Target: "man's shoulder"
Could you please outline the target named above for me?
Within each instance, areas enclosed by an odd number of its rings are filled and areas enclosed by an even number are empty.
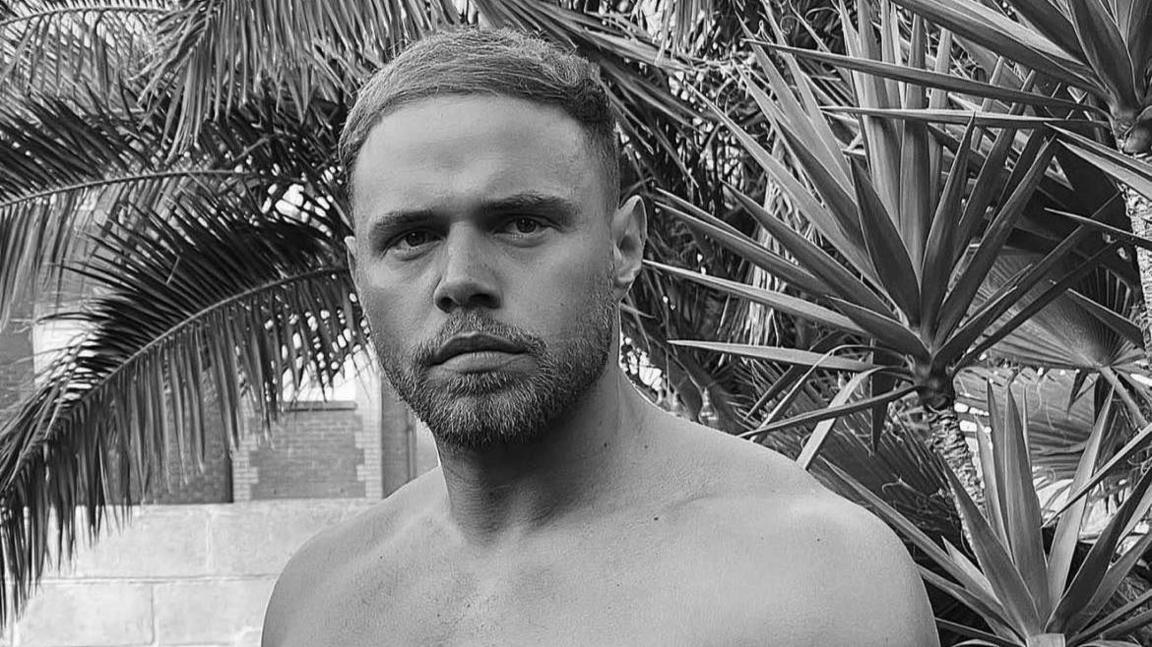
[[[793,492],[760,495],[745,493],[720,499],[702,518],[715,527],[713,534],[726,533],[724,546],[738,546],[733,556],[743,565],[744,581],[732,589],[770,598],[783,586],[788,590],[793,619],[808,618],[811,624],[800,632],[820,644],[889,645],[924,647],[937,644],[932,612],[918,569],[897,535],[872,513],[830,492]],[[770,631],[781,618],[773,613],[761,615],[762,631]]]
[[[723,513],[739,520],[744,533],[765,536],[770,533],[788,538],[791,549],[811,558],[807,562],[813,569],[836,573],[843,567],[865,557],[872,562],[884,566],[907,560],[907,551],[894,532],[878,518],[860,506],[821,487],[811,490],[798,488],[788,491],[776,491],[760,494],[754,491],[738,493],[727,498]]]
[[[669,460],[684,471],[699,475],[699,479],[688,479],[693,482],[701,479],[708,484],[707,489],[717,494],[746,494],[750,496],[775,494],[805,496],[817,496],[828,492],[816,479],[789,458],[765,446],[685,420],[669,417],[666,429],[662,433],[668,440]]]
[[[323,530],[311,538],[293,555],[287,566],[297,569],[310,570],[325,567],[325,563],[336,561],[350,561],[366,551],[375,549],[401,531],[417,517],[429,510],[443,482],[437,468],[409,482],[377,504],[350,518]]]
[[[410,482],[379,503],[345,521],[325,529],[310,538],[292,555],[277,580],[265,615],[262,643],[265,647],[286,644],[284,634],[289,626],[289,621],[303,609],[312,607],[315,596],[323,598],[329,585],[340,586],[349,569],[371,552],[380,553],[387,552],[387,544],[412,524],[426,511],[437,493],[437,485],[443,481],[438,468]]]
[[[681,421],[670,425],[671,439],[670,461],[692,477],[682,479],[684,489],[673,504],[693,511],[694,523],[707,519],[714,521],[727,532],[763,534],[785,532],[798,540],[801,536],[819,536],[820,540],[813,550],[831,550],[842,545],[836,538],[853,538],[880,544],[885,548],[903,548],[890,529],[871,513],[828,489],[791,459],[764,446],[694,424]]]
[[[700,453],[696,459],[704,469],[715,473],[702,493],[685,501],[681,528],[726,555],[717,557],[742,562],[749,581],[741,585],[767,596],[784,583],[806,601],[797,603],[821,619],[820,635],[825,644],[854,644],[933,645],[936,640],[931,611],[918,570],[898,536],[875,515],[821,485],[814,477],[790,459],[767,448],[714,431],[694,429],[700,436],[688,444]],[[895,633],[908,633],[908,641],[886,642]]]
[[[834,554],[854,554],[866,549],[873,558],[902,558],[906,551],[894,532],[872,513],[828,489],[792,460],[776,452],[757,446],[746,452],[741,451],[727,461],[725,470],[712,478],[703,492],[691,502],[699,522],[704,521],[725,532],[744,537],[787,537],[792,548],[805,550],[821,557],[812,564],[830,564],[826,559]]]

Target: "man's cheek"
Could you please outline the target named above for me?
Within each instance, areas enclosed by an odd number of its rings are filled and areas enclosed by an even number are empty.
[[[393,318],[395,314],[392,308],[387,307],[387,300],[367,298],[364,302],[364,314],[367,319],[373,340],[377,347],[385,346],[394,347],[398,338],[397,323]]]

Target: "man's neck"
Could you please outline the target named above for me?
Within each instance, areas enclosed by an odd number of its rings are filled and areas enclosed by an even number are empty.
[[[621,371],[611,364],[582,400],[532,444],[517,446],[497,446],[479,451],[437,444],[448,496],[449,514],[467,543],[479,546],[499,544],[528,534],[563,517],[592,513],[608,504],[606,493],[619,492],[618,481],[629,468],[651,415],[651,407],[631,385]]]

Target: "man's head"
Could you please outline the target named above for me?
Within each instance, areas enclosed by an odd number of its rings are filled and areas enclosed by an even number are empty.
[[[408,48],[366,85],[351,113],[341,139],[357,236],[348,242],[357,284],[384,372],[402,397],[442,442],[473,448],[533,441],[593,389],[618,351],[617,305],[639,271],[646,230],[644,205],[635,197],[618,207],[618,171],[611,109],[589,63],[516,32],[467,30],[433,36]]]

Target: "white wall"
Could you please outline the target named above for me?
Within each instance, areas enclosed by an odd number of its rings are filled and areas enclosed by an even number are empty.
[[[94,547],[78,536],[76,561],[59,572],[48,572],[19,622],[9,624],[0,635],[0,645],[15,647],[156,647],[174,645],[205,647],[258,647],[263,616],[275,579],[292,553],[316,532],[361,512],[380,500],[364,499],[306,500],[249,501],[234,504],[142,506],[120,531],[110,522]],[[84,536],[82,509],[77,512],[77,526]]]

